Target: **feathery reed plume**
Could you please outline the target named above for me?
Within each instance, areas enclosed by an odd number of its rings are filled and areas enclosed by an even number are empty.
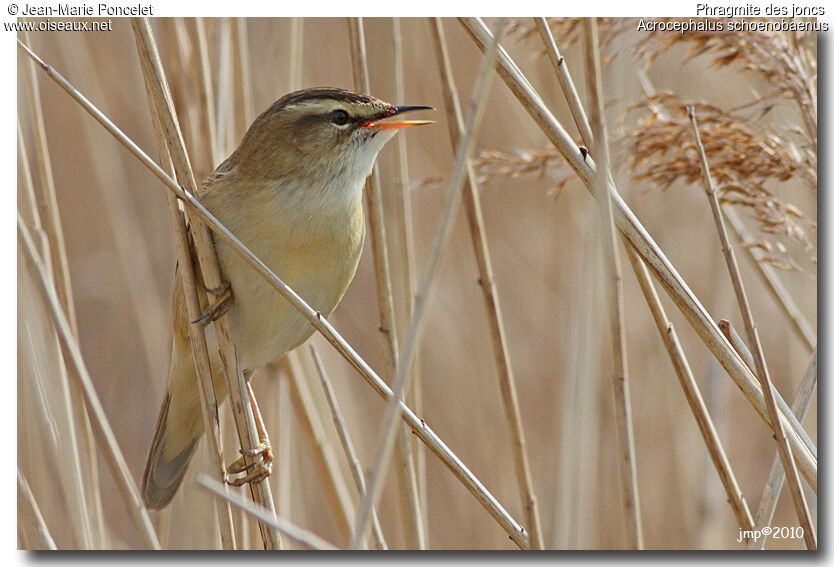
[[[810,142],[815,145],[817,122],[816,100],[817,68],[815,53],[816,49],[816,34],[810,31],[788,32],[764,31],[753,33],[719,33],[708,31],[691,30],[686,33],[650,31],[637,43],[635,52],[648,66],[662,53],[679,44],[689,45],[689,49],[684,62],[703,55],[710,58],[712,67],[740,66],[744,70],[763,79],[774,89],[766,98],[790,98],[797,104]],[[716,24],[722,21],[705,19],[695,21]],[[657,21],[674,21],[674,18],[661,18]]]
[[[796,206],[780,199],[767,187],[774,181],[783,182],[798,180],[801,184],[815,189],[817,180],[814,162],[802,159],[795,146],[784,138],[774,134],[762,136],[745,125],[748,121],[716,106],[701,101],[696,104],[699,109],[699,128],[721,204],[746,207],[762,232],[779,238],[773,241],[761,240],[760,247],[765,254],[759,259],[781,269],[802,268],[798,261],[788,254],[788,239],[807,255],[807,261],[816,263],[816,222]],[[652,96],[627,110],[633,113],[638,106],[649,114],[639,120],[636,127],[627,131],[625,136],[630,147],[629,167],[635,179],[665,190],[678,181],[694,186],[699,180],[701,174],[685,108],[694,102],[682,100],[671,92]],[[662,115],[654,109],[661,105],[665,111]]]
[[[562,49],[568,48],[580,41],[582,37],[583,18],[558,18],[553,17],[545,19],[553,34]],[[618,33],[627,29],[633,29],[634,25],[628,26],[637,20],[620,18],[600,17],[596,19],[598,25],[600,46],[601,51],[607,48]],[[538,32],[536,24],[532,19],[526,18],[524,19],[513,19],[508,22],[507,37],[538,44]],[[536,45],[537,50],[545,51],[540,45]]]

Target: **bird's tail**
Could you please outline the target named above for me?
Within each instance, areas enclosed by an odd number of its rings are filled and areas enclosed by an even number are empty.
[[[169,427],[169,415],[175,416],[177,409],[171,412],[171,395],[169,391],[164,399],[157,422],[155,432],[146,463],[142,481],[142,496],[146,506],[152,509],[161,509],[168,505],[182,482],[189,463],[195,451],[202,432],[201,430],[196,435],[184,434],[189,428]]]

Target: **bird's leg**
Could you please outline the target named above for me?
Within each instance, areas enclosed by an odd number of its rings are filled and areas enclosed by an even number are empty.
[[[192,323],[198,323],[205,325],[216,320],[226,313],[233,300],[233,294],[229,282],[223,281],[219,287],[211,289],[205,287],[205,291],[210,295],[217,297],[216,301],[208,306]]]
[[[271,451],[271,446],[259,408],[250,383],[246,381],[250,404],[252,409],[258,435],[259,445],[251,449],[241,449],[240,452],[242,456],[227,466],[226,482],[233,486],[241,486],[247,483],[258,483],[271,475],[273,467],[274,458]],[[230,480],[228,473],[235,474],[244,472],[248,473],[243,477]],[[261,454],[261,459],[253,461],[250,465],[245,463],[246,457],[254,457]]]

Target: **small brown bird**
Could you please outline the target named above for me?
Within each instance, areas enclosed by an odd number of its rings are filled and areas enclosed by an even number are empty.
[[[362,200],[363,186],[383,145],[401,128],[431,123],[417,120],[389,120],[396,115],[430,106],[393,106],[373,97],[333,88],[316,88],[293,92],[281,98],[255,120],[232,155],[205,181],[198,198],[212,213],[312,307],[327,317],[336,307],[354,276],[362,250],[365,231]],[[181,287],[176,284],[173,299],[173,337],[168,372],[167,390],[158,419],[143,476],[142,493],[147,507],[157,509],[166,506],[176,493],[203,432],[200,400]],[[221,239],[214,239],[223,277],[228,281],[235,296],[227,309],[244,376],[303,343],[313,333],[312,325]],[[228,396],[213,328],[206,328],[218,404]]]

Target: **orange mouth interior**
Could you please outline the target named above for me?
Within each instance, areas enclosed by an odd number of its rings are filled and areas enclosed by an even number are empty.
[[[383,119],[372,121],[362,125],[362,128],[374,128],[380,130],[390,130],[422,125],[432,124],[436,121],[428,120],[388,120]]]

